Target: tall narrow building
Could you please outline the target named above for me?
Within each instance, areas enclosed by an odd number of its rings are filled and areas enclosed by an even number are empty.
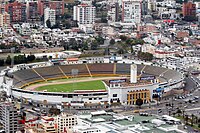
[[[74,6],[73,11],[73,20],[75,20],[79,23],[77,24],[93,24],[95,21],[96,12],[96,8],[93,6],[85,4],[80,4],[82,5]]]
[[[44,11],[44,24],[46,28],[47,26],[47,20],[51,21],[50,22],[51,27],[52,26],[56,24],[56,11],[52,9],[48,8],[47,7]]]
[[[16,131],[18,131],[20,127],[19,124],[19,116],[17,112],[17,110],[12,103],[1,103],[0,106],[0,122],[3,126],[3,130],[4,129],[6,133],[16,133]]]
[[[125,23],[136,23],[136,24],[141,22],[141,1],[139,0],[122,0],[122,22]]]
[[[10,21],[13,22],[25,22],[26,20],[26,4],[20,3],[16,1],[15,2],[6,4],[5,9],[6,13],[7,11],[9,15],[10,13]]]

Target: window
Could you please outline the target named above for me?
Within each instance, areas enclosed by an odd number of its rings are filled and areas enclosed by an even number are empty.
[[[117,94],[113,94],[113,97],[117,97]]]
[[[89,100],[92,100],[92,98],[89,98]]]

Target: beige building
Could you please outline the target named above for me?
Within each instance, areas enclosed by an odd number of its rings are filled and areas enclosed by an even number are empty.
[[[56,120],[57,126],[57,131],[58,133],[65,132],[72,128],[73,126],[77,125],[77,117],[75,115],[63,113],[59,115],[58,115]]]
[[[10,15],[6,12],[2,14],[0,14],[0,27],[9,27],[10,25]]]

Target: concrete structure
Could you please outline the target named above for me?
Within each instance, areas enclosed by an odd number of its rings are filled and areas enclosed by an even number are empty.
[[[74,6],[73,11],[73,20],[75,20],[79,23],[77,24],[94,24],[95,20],[96,12],[96,8],[93,6],[92,6],[85,4],[80,4],[82,5]]]
[[[44,23],[45,27],[47,27],[47,23],[46,23],[48,19],[50,22],[51,26],[55,25],[56,23],[56,13],[55,15],[56,11],[55,10],[48,8],[47,7],[44,11]]]
[[[133,83],[137,83],[137,65],[133,64],[132,66],[131,64],[131,76],[130,74],[131,78],[130,76],[130,82]]]
[[[115,3],[109,7],[108,14],[108,21],[114,22],[118,22],[119,20],[119,3],[117,2]]]
[[[183,13],[184,18],[186,16],[196,16],[196,4],[192,4],[194,3],[190,1],[189,2],[185,3],[187,2],[183,3],[182,11]]]
[[[139,0],[123,0],[122,3],[122,22],[125,23],[140,23],[141,21],[141,1]]]
[[[56,15],[63,15],[64,13],[64,1],[56,1],[42,0],[38,0],[38,13],[41,17],[44,13],[44,10],[49,7],[51,9],[55,10],[56,11]]]
[[[28,2],[27,1],[26,6],[27,20],[30,21],[35,21],[39,19],[38,14],[38,6],[36,1],[32,2]]]
[[[135,114],[135,115],[126,115],[111,113],[103,111],[95,111],[97,112],[86,113],[88,114],[83,114],[78,116],[78,126],[73,127],[73,132],[76,133],[164,133],[162,132],[173,133],[175,132],[180,133],[186,133],[186,132],[181,125],[181,121],[175,118],[167,115],[159,116],[151,115],[147,113],[140,113],[140,115]],[[173,121],[173,124],[169,124],[172,123],[172,122],[169,121]]]
[[[26,4],[20,3],[16,1],[12,3],[8,3],[5,8],[5,11],[9,13],[7,14],[10,14],[10,21],[13,22],[25,22],[26,20]]]
[[[57,126],[57,132],[62,133],[60,132],[65,132],[66,131],[73,128],[73,127],[77,125],[77,117],[71,114],[67,114],[63,113],[59,115],[58,115],[56,120]]]
[[[0,106],[0,121],[3,126],[3,130],[4,129],[6,133],[17,133],[15,132],[19,130],[19,122],[18,122],[19,120],[17,110],[12,103],[1,103]]]
[[[0,27],[9,27],[10,25],[10,15],[6,12],[2,14],[0,14]]]
[[[85,108],[86,107],[91,108],[87,105],[92,105],[96,104],[104,106],[109,102],[119,102],[123,104],[130,104],[134,103],[129,101],[135,101],[140,95],[147,104],[150,100],[151,101],[154,93],[157,94],[157,88],[161,88],[162,92],[161,93],[167,92],[174,88],[181,88],[184,80],[184,76],[180,73],[173,70],[168,69],[151,65],[144,62],[144,65],[140,64],[137,64],[138,78],[137,83],[130,83],[130,78],[125,78],[125,77],[121,80],[103,80],[106,90],[88,91],[85,90],[81,91],[73,91],[68,93],[62,92],[54,92],[56,93],[48,92],[43,92],[24,90],[20,88],[42,80],[41,76],[42,77],[47,80],[51,77],[55,77],[54,78],[70,76],[71,74],[71,68],[77,68],[79,71],[78,76],[86,75],[90,76],[90,74],[95,75],[102,74],[112,76],[114,73],[118,75],[130,75],[130,68],[134,61],[135,65],[137,62],[133,60],[128,60],[124,59],[116,60],[117,58],[106,60],[109,58],[104,58],[97,63],[97,60],[86,59],[82,60],[78,60],[70,62],[63,61],[60,66],[61,70],[56,66],[51,66],[54,62],[37,63],[24,65],[19,65],[10,70],[13,75],[18,77],[18,79],[12,79],[6,82],[7,84],[2,87],[7,87],[8,95],[11,95],[19,99],[22,95],[24,99],[29,99],[36,102],[41,102],[45,100],[49,103],[58,104],[62,104],[71,105],[67,107]],[[31,69],[29,68],[34,68],[34,70],[40,73],[40,77]],[[133,96],[133,94],[138,95],[138,97],[128,98],[128,95]],[[9,86],[14,86],[14,88],[10,89]],[[88,65],[88,69],[86,68],[86,64]],[[59,73],[62,69],[63,73]],[[44,68],[37,68],[42,66]]]

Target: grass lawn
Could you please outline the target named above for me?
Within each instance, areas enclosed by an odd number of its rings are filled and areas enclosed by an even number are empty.
[[[97,80],[95,81],[80,82],[74,83],[60,84],[54,85],[50,85],[38,87],[36,90],[38,91],[47,90],[49,92],[73,92],[75,90],[105,90],[105,87],[102,81],[101,80]]]

